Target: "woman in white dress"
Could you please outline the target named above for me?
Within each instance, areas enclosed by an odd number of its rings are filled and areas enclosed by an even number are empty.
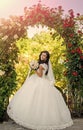
[[[23,85],[16,93],[10,102],[7,108],[7,112],[10,118],[14,120],[15,122],[24,127],[36,130],[57,130],[65,128],[70,126],[74,123],[73,122],[71,118],[70,112],[59,90],[56,90],[58,89],[54,87],[54,78],[52,69],[51,64],[49,60],[50,56],[48,51],[42,51],[39,56],[39,65],[38,69],[35,70],[36,73],[31,75],[31,76],[26,78],[26,80]]]

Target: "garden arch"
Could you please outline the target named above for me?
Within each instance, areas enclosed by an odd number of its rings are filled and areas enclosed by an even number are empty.
[[[78,19],[80,16],[78,13],[76,17],[75,18],[73,10],[69,10],[68,14],[67,16],[63,16],[63,11],[64,11],[60,5],[58,8],[50,8],[43,5],[39,2],[37,5],[33,5],[33,6],[29,8],[25,7],[24,10],[24,15],[22,16],[11,16],[7,19],[0,19],[0,45],[2,48],[2,50],[0,50],[0,64],[1,70],[5,71],[5,74],[0,76],[0,89],[2,90],[0,94],[0,97],[3,97],[4,92],[5,93],[5,97],[2,100],[6,102],[6,101],[8,97],[12,92],[15,88],[15,82],[12,81],[12,76],[15,80],[16,76],[16,74],[14,70],[14,63],[17,59],[16,60],[18,48],[15,46],[15,41],[19,39],[21,37],[25,37],[27,34],[27,27],[36,25],[41,24],[42,26],[45,25],[56,30],[61,36],[64,40],[64,43],[62,43],[66,46],[66,50],[65,59],[64,63],[66,67],[66,72],[65,70],[64,74],[67,78],[69,82],[68,87],[72,90],[72,94],[75,98],[75,94],[76,92],[80,92],[80,94],[82,94],[83,88],[83,80],[82,82],[83,74],[83,54],[81,46],[80,47],[82,40],[82,34],[81,30],[77,30],[76,27],[77,24],[76,19]],[[10,78],[10,82],[9,82],[5,84],[4,82],[4,78],[7,82],[7,77],[9,76]],[[0,109],[5,108],[7,107],[0,101],[2,103],[2,107]],[[1,85],[5,87],[5,89],[2,87],[1,86]],[[11,85],[12,83],[12,88],[10,87]],[[54,37],[55,37],[54,33],[53,36]],[[7,52],[7,53],[4,52],[8,51]],[[1,115],[2,117],[2,112]]]

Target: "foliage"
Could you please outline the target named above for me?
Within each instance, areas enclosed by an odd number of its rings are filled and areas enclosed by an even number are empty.
[[[22,39],[18,40],[16,44],[19,49],[19,56],[18,54],[19,59],[19,63],[16,64],[16,68],[18,84],[18,88],[21,87],[25,79],[28,74],[30,67],[29,69],[29,64],[31,60],[37,60],[39,55],[40,51],[44,50],[48,50],[49,51],[51,56],[50,56],[52,64],[55,77],[56,81],[56,85],[58,85],[60,87],[65,88],[66,84],[66,81],[63,75],[64,65],[62,63],[64,59],[64,57],[62,55],[63,51],[65,51],[65,47],[63,46],[61,46],[63,40],[61,38],[60,39],[58,33],[56,39],[53,39],[51,33],[50,35],[50,31],[46,32],[42,32],[38,35],[37,33],[32,39],[25,38],[27,39]]]
[[[79,24],[77,24],[76,18],[74,16],[73,10],[69,10],[69,16],[66,17],[63,22],[63,33],[62,35],[64,39],[64,42],[66,46],[66,56],[64,64],[66,68],[65,73],[64,71],[64,75],[67,77],[68,83],[68,103],[70,108],[72,108],[72,112],[76,112],[76,114],[80,116],[81,112],[81,108],[83,108],[83,100],[82,102],[83,96],[83,79],[82,81],[83,77],[83,50],[82,46],[83,42],[83,34],[81,30],[82,28],[79,29]],[[77,14],[77,18],[79,18],[79,14]]]
[[[8,104],[9,97],[16,87],[16,74],[14,65],[16,61],[17,63],[17,54],[18,50],[15,44],[13,43],[12,43],[5,41],[5,42],[1,40],[0,41],[0,120],[3,120],[4,111],[5,111]]]
[[[81,89],[83,90],[83,80],[82,82],[83,74],[83,54],[81,45],[82,39],[83,39],[81,30],[77,30],[79,29],[76,27],[75,19],[74,21],[74,15],[72,10],[69,11],[70,15],[70,16],[65,19],[63,23],[64,23],[63,26],[64,30],[63,37],[65,38],[66,48],[67,48],[66,51],[66,56],[65,65],[67,69],[66,68],[65,75],[68,79],[70,87],[73,89],[77,88],[78,90]]]

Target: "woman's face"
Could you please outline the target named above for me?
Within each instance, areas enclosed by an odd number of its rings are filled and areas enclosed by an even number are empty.
[[[46,61],[47,57],[46,53],[42,53],[41,56],[41,60]]]

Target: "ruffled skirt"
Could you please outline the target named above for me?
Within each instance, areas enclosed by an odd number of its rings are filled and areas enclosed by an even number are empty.
[[[73,122],[71,118],[70,112],[60,92],[51,84],[50,83],[47,79],[39,77],[35,74],[28,78],[26,80],[23,85],[16,93],[10,102],[7,109],[7,112],[10,118],[14,120],[15,122],[24,127],[36,130],[57,130],[65,128],[70,126],[74,123]]]

